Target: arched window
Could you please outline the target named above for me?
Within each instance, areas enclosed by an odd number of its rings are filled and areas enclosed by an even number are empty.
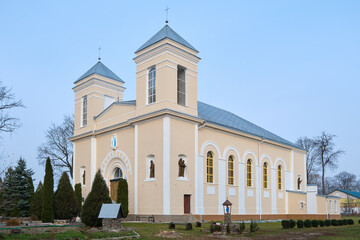
[[[282,168],[280,164],[278,167],[278,189],[281,190],[282,188]]]
[[[154,67],[152,68],[151,68],[148,74],[148,104],[153,103],[156,101],[156,68]]]
[[[252,164],[251,159],[248,159],[247,162],[247,186],[250,187],[252,186]]]
[[[329,204],[329,213],[333,212],[332,211],[332,204],[331,206],[332,203],[330,199]]]
[[[185,73],[185,69],[181,67],[178,66],[177,75],[177,103],[184,106],[186,105],[186,86]]]
[[[268,188],[268,164],[265,162],[263,166],[263,188],[266,188],[264,189]]]
[[[234,159],[232,155],[230,157],[229,155],[228,162],[228,184],[230,185],[234,185]]]
[[[209,183],[213,183],[213,154],[209,151],[207,154],[207,182]]]
[[[118,179],[123,177],[123,174],[121,169],[117,167],[118,168],[115,168],[113,172],[114,174],[113,175],[113,179]]]
[[[334,201],[334,211],[336,214],[337,210],[337,201]]]

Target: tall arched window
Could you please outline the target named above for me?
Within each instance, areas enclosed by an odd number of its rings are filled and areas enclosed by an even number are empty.
[[[213,183],[213,154],[209,151],[207,154],[207,182],[209,183]]]
[[[268,164],[265,162],[263,166],[263,188],[266,188],[264,189],[268,188]]]
[[[186,86],[185,73],[185,69],[181,67],[178,66],[177,75],[177,103],[184,106],[186,105]]]
[[[252,186],[252,163],[250,159],[248,159],[247,162],[247,186],[250,187]]]
[[[282,188],[282,168],[280,164],[278,167],[278,189],[281,190]]]
[[[156,68],[154,67],[150,69],[148,76],[148,104],[153,103],[156,101]]]
[[[234,159],[232,155],[230,157],[229,155],[228,162],[228,184],[230,185],[234,185]]]

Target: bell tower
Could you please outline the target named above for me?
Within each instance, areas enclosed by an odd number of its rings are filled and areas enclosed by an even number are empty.
[[[199,62],[198,51],[190,44],[166,24],[162,29],[146,42],[135,52],[136,56],[134,60],[136,64],[136,109],[139,114],[144,114],[164,109],[169,109],[188,114],[197,116],[197,63]]]

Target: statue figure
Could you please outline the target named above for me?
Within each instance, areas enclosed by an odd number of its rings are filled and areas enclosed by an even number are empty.
[[[82,177],[83,181],[83,185],[85,185],[85,171],[84,169]]]
[[[179,177],[184,177],[185,168],[186,168],[185,162],[181,157],[178,163],[179,167]]]
[[[300,177],[298,177],[298,181],[297,182],[298,186],[298,190],[302,189],[301,188],[301,184],[302,180],[301,181]]]
[[[150,166],[150,178],[155,178],[155,165],[151,159]]]

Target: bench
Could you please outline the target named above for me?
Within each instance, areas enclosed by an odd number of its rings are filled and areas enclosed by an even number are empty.
[[[192,224],[190,223],[176,223],[173,222],[169,223],[169,229],[175,229],[175,226],[178,225],[185,225],[186,230],[192,230]]]
[[[154,221],[154,216],[153,215],[151,216],[136,216],[136,221],[141,221],[139,220],[144,219],[148,221],[149,222],[153,222],[154,224],[155,219]]]

